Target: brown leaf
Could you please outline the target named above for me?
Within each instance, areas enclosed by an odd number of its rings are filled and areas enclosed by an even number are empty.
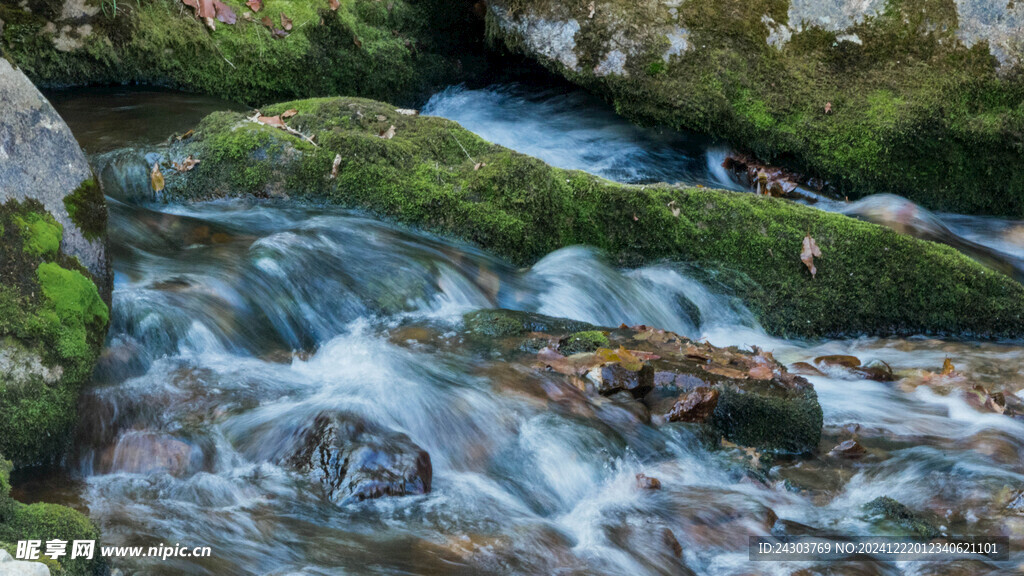
[[[388,129],[380,132],[378,137],[385,139],[392,139],[395,135],[396,128],[393,124]]]
[[[822,257],[822,253],[819,248],[815,240],[808,233],[803,240],[803,248],[800,256],[801,260],[807,267],[812,275],[812,278],[816,277],[816,268],[814,264],[814,257]]]
[[[282,26],[285,31],[291,31],[293,26],[293,22],[283,12],[280,14],[280,18]]]
[[[261,10],[263,6],[263,0],[247,0],[246,4],[253,12],[257,12]]]
[[[194,166],[200,162],[200,161],[193,156],[189,154],[180,164],[176,162],[172,162],[172,166],[179,172],[183,172],[190,171]]]
[[[296,115],[299,112],[295,109],[289,109],[281,114],[281,119],[286,119]]]
[[[221,22],[227,24],[235,24],[237,20],[236,15],[232,9],[225,3],[219,0],[212,0],[216,11],[216,19]]]
[[[362,48],[362,43],[360,39],[358,37],[354,36],[353,37],[353,41],[354,45],[358,48]]]
[[[827,102],[824,108],[825,115],[826,114],[831,114],[832,112],[832,106],[831,102]]]
[[[479,162],[474,165],[474,171],[478,171],[479,169],[487,165],[483,162]]]
[[[259,123],[278,128],[285,129],[286,125],[279,115],[270,117],[260,115],[257,119]]]
[[[739,370],[711,364],[703,366],[704,370],[711,373],[733,379],[740,380],[744,380],[748,379],[748,374]]]
[[[151,184],[154,192],[159,192],[163,190],[165,186],[165,181],[160,169],[158,162],[153,165],[151,173]]]
[[[759,363],[750,369],[748,372],[749,377],[754,380],[771,380],[774,376],[772,367],[767,364]]]
[[[591,1],[588,5],[588,9],[589,11],[588,15],[588,19],[592,19],[596,13],[596,9],[595,2]]]
[[[827,355],[817,357],[813,360],[816,364],[828,366],[840,366],[848,368],[856,368],[861,366],[861,360],[855,356],[849,355]]]
[[[182,0],[183,4],[192,8],[196,11],[197,15],[200,9],[199,5],[198,0]]]
[[[328,0],[329,6],[332,11],[336,11],[340,6],[340,4],[339,0]]]
[[[337,177],[340,165],[342,161],[342,157],[340,154],[336,154],[333,163],[330,178],[334,179]]]
[[[190,129],[185,133],[175,138],[179,141],[190,138],[194,133],[194,129]]]
[[[260,21],[266,27],[270,29],[274,29],[273,21],[267,16],[263,16]]]

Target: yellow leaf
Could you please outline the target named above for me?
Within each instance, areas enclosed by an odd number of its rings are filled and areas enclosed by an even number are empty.
[[[164,178],[160,170],[159,163],[154,163],[151,173],[151,184],[154,192],[159,192],[163,190],[165,186]]]
[[[814,238],[813,239],[808,233],[803,240],[803,248],[800,256],[802,261],[807,267],[812,274],[812,278],[816,277],[816,268],[814,264],[814,257],[822,257],[822,253],[819,248]]]

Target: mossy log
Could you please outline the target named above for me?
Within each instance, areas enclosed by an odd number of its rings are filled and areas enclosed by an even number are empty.
[[[883,227],[769,197],[671,185],[632,186],[619,184],[578,171],[563,170],[488,142],[446,119],[401,114],[393,106],[363,99],[333,98],[288,102],[263,109],[268,116],[295,109],[287,124],[318,144],[280,129],[256,123],[237,113],[214,113],[202,121],[192,136],[164,150],[165,200],[201,200],[234,196],[289,197],[365,210],[380,216],[469,240],[520,265],[529,265],[555,249],[582,243],[604,249],[619,265],[630,266],[662,260],[684,261],[703,268],[742,297],[770,333],[798,337],[911,334],[919,333],[1006,337],[1024,334],[1024,288],[1010,278],[986,268],[949,247],[904,236]],[[802,240],[810,233],[824,253],[816,262],[817,275],[813,278],[800,258]],[[170,168],[192,154],[200,163],[187,172]]]

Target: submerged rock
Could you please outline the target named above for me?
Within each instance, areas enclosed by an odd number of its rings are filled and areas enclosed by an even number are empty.
[[[543,0],[489,0],[487,34],[494,43],[531,57],[573,82],[605,95],[619,112],[639,122],[708,132],[745,148],[761,160],[817,176],[851,197],[886,190],[947,211],[1024,215],[1024,167],[1020,162],[1020,128],[1024,115],[1019,107],[1024,65],[1024,7],[1021,3],[981,0],[885,2],[881,0],[785,1],[698,0],[654,2],[607,0],[574,3]]]
[[[935,538],[941,536],[941,531],[931,522],[894,499],[887,497],[879,497],[865,505],[865,510],[872,514],[892,522],[912,535],[924,538]]]
[[[288,459],[288,463],[298,471],[309,473],[320,482],[330,500],[338,504],[390,496],[425,494],[431,491],[432,469],[429,454],[410,440],[406,435],[377,427],[356,416],[320,414],[303,433],[298,448]]]
[[[107,326],[111,281],[106,252],[106,204],[82,151],[57,113],[22,73],[0,57],[0,205],[0,450],[18,466],[52,463],[62,457],[75,416],[75,405],[80,387],[87,380],[104,339]]]
[[[676,422],[704,422],[712,415],[718,403],[719,394],[718,390],[705,386],[699,386],[683,394],[675,403],[667,416],[669,421]]]
[[[158,196],[170,200],[199,200],[238,196],[279,197],[339,204],[468,240],[524,266],[557,249],[579,243],[605,250],[617,264],[634,265],[674,258],[698,265],[743,299],[771,334],[813,336],[857,334],[970,333],[981,337],[1024,334],[1024,287],[949,248],[903,236],[886,228],[769,197],[666,185],[633,186],[618,184],[580,172],[559,169],[487,142],[445,119],[405,115],[387,104],[349,97],[287,102],[262,109],[264,116],[295,110],[286,125],[300,135],[252,121],[237,113],[214,113],[202,121],[191,138],[174,142],[161,155],[166,187]],[[799,259],[802,240],[810,231],[824,255],[816,261],[818,273],[813,279]],[[181,173],[170,166],[191,156],[201,161],[191,170]],[[560,338],[584,329],[577,328],[558,334]],[[478,327],[490,331],[485,320]]]

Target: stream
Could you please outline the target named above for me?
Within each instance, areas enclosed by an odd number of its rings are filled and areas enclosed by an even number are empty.
[[[1009,536],[1013,550],[1023,545],[1024,421],[976,408],[965,390],[976,384],[1013,400],[1024,388],[1024,345],[1018,342],[941,341],[927,338],[790,341],[768,337],[741,303],[683,266],[666,264],[621,271],[587,246],[563,248],[522,270],[472,246],[334,208],[239,200],[186,205],[147,204],[125,190],[148,186],[147,174],[118,165],[113,148],[158,144],[174,131],[183,132],[209,111],[232,106],[208,97],[118,88],[49,94],[102,175],[108,195],[115,287],[108,343],[80,412],[82,420],[64,476],[22,479],[15,492],[27,500],[63,500],[87,510],[111,546],[175,544],[212,547],[210,559],[123,559],[116,566],[126,574],[276,575],[401,574],[686,574],[658,536],[667,527],[682,546],[682,561],[696,574],[974,574],[1011,569],[1024,560],[1016,551],[1006,564],[748,562],[747,539],[782,529],[791,533],[893,534],[862,507],[884,495],[940,520],[942,531],[959,536]],[[786,365],[836,353],[885,362],[904,378],[894,383],[875,382],[838,368],[807,376],[818,392],[826,423],[818,456],[776,460],[764,476],[752,475],[742,449],[710,449],[691,425],[642,423],[607,398],[585,396],[537,371],[505,363],[460,337],[462,314],[496,307],[535,312],[605,325],[648,324],[720,346],[763,347]],[[728,149],[703,138],[635,128],[586,95],[512,85],[473,90],[455,86],[431,98],[422,113],[451,117],[487,139],[553,163],[626,182],[664,181],[743,189],[719,167]],[[406,435],[431,455],[432,492],[336,505],[277,460],[276,450],[323,411],[338,410]],[[1024,253],[1021,224],[978,217],[937,215],[949,234],[1012,259]],[[948,357],[971,386],[928,386]],[[853,437],[868,451],[853,461],[826,455],[835,444]],[[659,478],[661,491],[637,490],[637,473]]]

